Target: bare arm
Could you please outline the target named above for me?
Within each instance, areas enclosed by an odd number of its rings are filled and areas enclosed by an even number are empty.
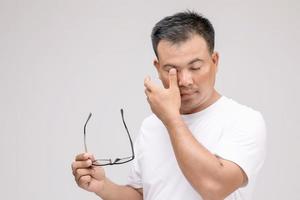
[[[234,163],[217,157],[209,151],[195,139],[179,115],[178,119],[166,124],[177,161],[183,173],[187,179],[192,185],[201,195],[206,200],[219,200],[223,199],[241,186],[246,183],[247,179],[246,175],[240,167]]]
[[[101,191],[95,192],[95,193],[103,199],[106,200],[129,200],[127,199],[134,200],[141,200],[143,199],[142,194],[142,190],[140,190],[133,188],[129,186],[118,185],[106,178],[104,182],[105,182]]]

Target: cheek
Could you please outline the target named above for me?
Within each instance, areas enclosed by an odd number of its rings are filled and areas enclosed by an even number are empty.
[[[210,85],[214,86],[215,82],[216,75],[216,71],[212,70],[209,75],[209,79]]]
[[[211,73],[207,73],[203,74],[197,74],[199,75],[195,77],[194,80],[195,85],[197,85],[198,89],[202,91],[209,89],[210,89],[214,82],[213,78],[214,77],[209,74]]]
[[[160,74],[160,80],[161,80],[163,85],[164,85],[165,88],[168,88],[169,86],[168,73],[163,72],[161,73]]]
[[[199,76],[202,82],[207,84],[210,85],[214,83],[215,78],[215,74],[216,74],[214,69],[213,66],[209,66],[209,68],[208,66],[204,72],[203,70],[203,74],[202,72],[201,76]]]

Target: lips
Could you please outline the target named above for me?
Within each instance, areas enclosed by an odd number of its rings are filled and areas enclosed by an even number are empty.
[[[180,94],[182,98],[186,97],[190,97],[194,94],[196,93],[194,92],[189,92],[187,93],[182,93]]]
[[[181,93],[181,96],[186,95],[191,95],[195,93]]]
[[[195,93],[195,91],[182,91],[180,92],[181,96],[185,95],[189,96],[187,95],[191,95]]]

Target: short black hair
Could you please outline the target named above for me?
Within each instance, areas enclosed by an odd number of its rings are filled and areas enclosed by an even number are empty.
[[[151,36],[153,49],[158,59],[158,55],[157,48],[158,44],[162,39],[175,44],[178,43],[183,42],[189,39],[192,35],[197,34],[204,38],[211,54],[214,50],[214,39],[215,35],[213,26],[209,20],[200,14],[193,11],[188,10],[186,11],[177,13],[171,16],[168,16],[164,18],[157,23],[152,30]]]

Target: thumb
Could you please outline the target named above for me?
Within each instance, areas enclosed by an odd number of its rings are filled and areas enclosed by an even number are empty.
[[[177,77],[177,70],[173,68],[169,70],[169,88],[178,88]]]

